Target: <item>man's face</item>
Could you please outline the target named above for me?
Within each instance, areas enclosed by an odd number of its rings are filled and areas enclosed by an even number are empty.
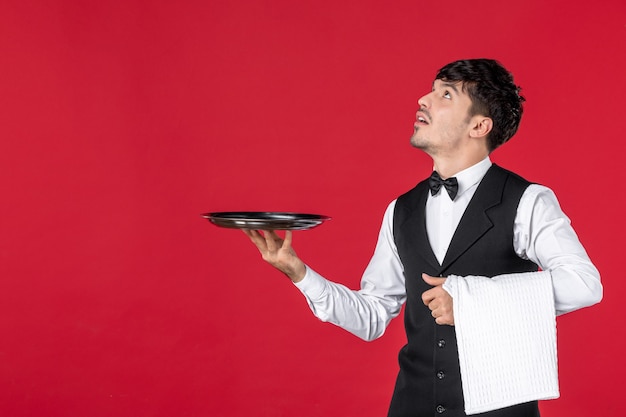
[[[411,138],[411,144],[432,156],[438,156],[449,155],[459,148],[462,140],[469,136],[471,119],[470,110],[472,103],[470,97],[462,88],[462,82],[448,82],[441,80],[435,80],[432,91],[418,100],[419,108],[416,114],[416,121],[414,125],[414,132]]]

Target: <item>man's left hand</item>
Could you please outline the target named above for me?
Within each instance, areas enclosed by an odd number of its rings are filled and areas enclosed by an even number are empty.
[[[435,320],[436,323],[442,325],[454,325],[453,306],[453,300],[447,291],[441,287],[447,278],[433,277],[423,272],[422,277],[427,284],[433,286],[433,288],[424,292],[422,295],[422,299],[425,305],[431,310],[431,314]]]

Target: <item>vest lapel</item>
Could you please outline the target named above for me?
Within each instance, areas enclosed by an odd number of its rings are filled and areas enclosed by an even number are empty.
[[[411,211],[413,214],[407,216],[406,221],[401,227],[412,232],[404,234],[408,241],[407,246],[415,255],[420,257],[435,270],[439,270],[441,266],[435,256],[428,238],[426,226],[426,203],[428,196],[429,188],[426,182],[419,184],[415,191],[415,198],[412,202]]]
[[[481,182],[461,219],[452,239],[440,270],[440,275],[490,229],[493,227],[493,223],[488,214],[488,209],[501,203],[504,186],[507,177],[500,168],[493,164],[490,168]]]

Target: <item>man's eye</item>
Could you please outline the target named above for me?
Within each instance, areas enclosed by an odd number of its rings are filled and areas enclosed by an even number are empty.
[[[445,90],[447,91],[444,91],[443,97],[447,99],[451,99],[451,95],[450,95],[449,91]]]

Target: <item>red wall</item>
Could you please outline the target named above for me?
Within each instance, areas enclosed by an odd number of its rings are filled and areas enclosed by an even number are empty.
[[[514,72],[529,102],[517,138],[493,154],[493,161],[553,188],[603,277],[605,300],[599,305],[558,319],[561,399],[541,404],[545,416],[619,416],[624,371],[623,268],[618,268],[624,232],[624,191],[615,183],[623,179],[626,7],[622,0],[601,0],[584,7],[565,1],[532,0],[513,3],[497,0],[436,2],[404,1],[78,1],[0,1],[0,377],[0,416],[380,416],[385,414],[397,370],[396,354],[404,339],[401,320],[394,320],[384,338],[369,344],[313,317],[300,293],[281,275],[267,266],[241,232],[216,228],[199,217],[201,212],[227,210],[270,210],[320,212],[334,219],[318,229],[296,234],[294,243],[301,257],[325,275],[355,288],[373,249],[386,203],[430,173],[430,159],[408,145],[418,97],[429,90],[436,70],[449,61],[469,57],[496,57]]]

